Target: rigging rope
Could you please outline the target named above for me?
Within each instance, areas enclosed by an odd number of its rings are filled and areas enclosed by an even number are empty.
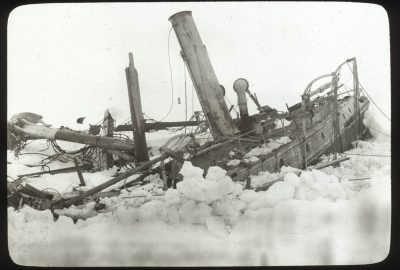
[[[171,35],[171,32],[173,28],[172,26],[168,34],[168,63],[170,76],[171,90],[171,104],[169,107],[167,114],[159,120],[150,119],[153,120],[154,120],[155,123],[158,123],[162,121],[166,118],[168,117],[168,116],[171,112],[174,105],[174,85],[172,76],[171,57],[169,47],[169,43]],[[154,129],[159,126],[160,125],[156,125],[155,127],[154,125]]]
[[[377,131],[377,132],[382,134],[391,138],[391,136],[383,132],[371,127],[367,127],[370,129]]]
[[[171,64],[170,57],[170,35],[173,28],[172,26],[171,28],[168,35],[168,61],[170,73],[170,77],[171,91],[171,104],[169,109],[166,115],[156,122],[160,122],[164,120],[171,112],[173,107],[174,92],[173,81],[173,77]],[[157,127],[157,126],[158,125],[154,126]]]
[[[374,101],[371,97],[366,91],[366,90],[362,84],[360,83],[362,82],[358,82],[362,89],[361,89],[368,97],[378,109],[382,114],[388,121],[392,121],[391,120],[380,108]],[[348,68],[350,69],[354,76],[354,69],[353,71],[348,63],[347,64]]]
[[[366,91],[364,87],[361,84],[360,82],[360,86],[363,88],[361,89],[368,97],[378,109],[382,114],[388,121],[392,121],[391,120],[379,107],[370,96]]]
[[[237,114],[238,112],[233,105],[233,108],[232,105],[228,98],[227,97],[226,95],[225,98],[229,104]]]

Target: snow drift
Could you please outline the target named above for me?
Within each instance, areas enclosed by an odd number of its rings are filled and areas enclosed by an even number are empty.
[[[390,158],[356,155],[349,155],[350,159],[335,167],[328,167],[321,170],[303,171],[297,176],[298,169],[285,167],[278,173],[263,172],[252,178],[252,185],[256,186],[283,176],[283,180],[274,184],[266,191],[257,192],[247,189],[227,176],[225,171],[218,167],[211,167],[204,178],[202,169],[192,166],[191,162],[185,162],[181,171],[183,179],[175,189],[162,190],[162,181],[154,176],[149,184],[128,191],[123,189],[121,196],[101,199],[108,207],[100,212],[93,209],[94,203],[58,210],[59,219],[55,222],[50,211],[38,211],[26,206],[17,211],[8,208],[8,235],[10,256],[17,264],[40,266],[133,266],[266,265],[368,264],[383,260],[389,251],[390,237],[390,212],[391,208],[390,187]],[[27,180],[29,184],[40,189],[51,187],[62,193],[78,185],[79,181],[74,174],[45,175]],[[378,136],[371,140],[358,142],[349,154],[375,154],[390,155],[390,141],[387,137]],[[31,172],[23,164],[33,163],[37,157],[25,155],[18,159],[8,152],[8,175],[13,177],[21,172]],[[84,173],[89,188],[107,180],[115,172],[115,168],[106,171],[92,174]],[[27,146],[26,151],[43,148],[44,142],[37,141]],[[374,126],[374,121],[367,116],[365,123]],[[65,164],[57,163],[53,166],[61,167]]]

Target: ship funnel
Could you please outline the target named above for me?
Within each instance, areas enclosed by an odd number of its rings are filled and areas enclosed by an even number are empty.
[[[223,96],[218,80],[214,71],[205,46],[202,41],[192,16],[192,11],[183,11],[172,15],[169,19],[175,32],[181,48],[181,54],[188,70],[199,100],[208,122],[212,133],[216,137],[233,135],[236,130]]]
[[[239,78],[234,82],[233,87],[234,91],[237,93],[238,103],[240,114],[240,129],[242,132],[246,132],[250,130],[250,122],[247,104],[246,92],[248,92],[249,84],[247,80],[242,78]]]

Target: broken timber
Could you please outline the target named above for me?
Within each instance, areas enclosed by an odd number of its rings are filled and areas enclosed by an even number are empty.
[[[98,136],[75,131],[67,128],[59,128],[59,129],[33,124],[26,120],[21,117],[16,124],[11,123],[10,128],[12,132],[23,137],[28,136],[34,138],[40,139],[59,140],[85,144],[102,148],[107,149],[121,150],[130,152],[134,152],[134,145],[132,142],[125,140],[103,136]]]
[[[215,137],[232,135],[236,130],[226,104],[218,81],[210,60],[205,46],[202,41],[199,33],[193,19],[191,11],[183,11],[172,15],[169,19],[175,32],[181,48],[181,54],[188,70],[201,105],[213,135]]]
[[[86,186],[86,184],[84,180],[83,176],[79,168],[79,166],[77,158],[75,156],[74,161],[77,171],[78,176],[80,181],[80,185],[82,186]]]
[[[133,169],[127,171],[118,176],[111,179],[91,189],[86,191],[81,194],[66,201],[62,202],[62,206],[67,206],[80,202],[85,198],[93,195],[103,190],[108,187],[113,185],[121,181],[130,176],[150,167],[152,165],[171,156],[174,153],[168,152],[167,152],[154,159],[147,162],[145,162],[138,166]],[[53,203],[53,206],[55,206],[59,203],[57,201]]]
[[[114,121],[108,109],[105,112],[103,122],[103,132],[106,137],[113,137]],[[111,153],[104,149],[102,151],[102,160],[106,161],[105,162],[101,162],[101,169],[108,169],[113,167],[113,157]],[[102,164],[105,163],[105,166]]]
[[[105,151],[106,151],[112,155],[119,157],[127,161],[131,162],[135,160],[134,156],[117,150],[106,149]]]
[[[144,125],[144,129],[146,132],[152,130],[160,130],[172,127],[194,126],[196,126],[202,123],[204,123],[204,121],[175,121],[171,122],[163,122],[145,123]],[[132,125],[118,125],[115,129],[115,131],[131,131],[133,130]]]
[[[130,107],[131,119],[133,131],[135,146],[135,156],[138,162],[144,161],[148,161],[149,159],[145,134],[144,125],[145,122],[143,118],[140,95],[140,91],[137,71],[134,65],[133,54],[129,52],[129,66],[125,70],[127,82],[128,92],[128,96]]]
[[[159,173],[163,179],[165,188],[174,180],[181,178],[179,172],[183,163],[183,158],[175,153],[188,155],[188,159],[193,165],[204,169],[204,175],[210,166],[219,166],[227,171],[227,175],[234,181],[242,181],[247,179],[247,187],[250,188],[250,176],[255,175],[262,171],[277,172],[283,165],[310,170],[317,169],[336,164],[348,159],[347,157],[310,167],[317,162],[323,154],[342,152],[351,147],[351,143],[367,131],[362,121],[363,116],[369,105],[368,99],[364,96],[360,96],[356,59],[348,59],[337,68],[335,72],[321,76],[310,82],[303,93],[301,102],[288,108],[288,113],[281,114],[267,105],[261,106],[256,96],[250,92],[248,80],[241,78],[235,81],[233,88],[237,94],[240,113],[237,119],[232,119],[224,99],[225,90],[221,90],[206,49],[200,37],[190,11],[184,11],[175,14],[169,18],[181,47],[181,54],[190,75],[204,113],[214,139],[201,145],[195,143],[188,145],[195,136],[179,135],[170,138],[160,150],[168,151],[149,162],[145,135],[145,131],[162,129],[170,127],[195,126],[203,122],[198,118],[194,121],[145,123],[141,106],[138,75],[134,66],[132,53],[129,54],[129,66],[125,68],[132,124],[118,126],[114,131],[133,131],[134,143],[110,138],[112,129],[108,130],[105,137],[89,135],[64,129],[57,130],[35,125],[42,118],[25,112],[25,117],[14,118],[9,123],[10,131],[25,138],[44,138],[65,140],[103,147],[106,152],[130,161],[139,161],[136,168],[127,171],[90,190],[71,193],[57,201],[51,201],[53,208],[82,203],[89,197],[114,196],[119,191],[105,192],[101,191],[137,173],[142,175],[124,184],[125,187],[141,184],[147,175]],[[346,63],[353,74],[353,89],[346,92],[337,92],[344,85],[339,83],[340,70]],[[280,145],[258,155],[256,161],[251,161],[245,156],[251,150],[271,142]],[[259,113],[252,115],[248,114],[246,93],[258,107]],[[256,188],[256,191],[265,190],[274,183],[284,180],[281,177]],[[129,145],[129,148],[107,147],[107,142],[114,142],[118,144]],[[329,82],[314,88],[314,83],[324,78],[332,78]],[[39,197],[44,195],[28,186],[26,191]],[[236,165],[228,165],[233,158],[240,162]],[[274,123],[280,119],[283,127],[279,128]],[[170,157],[175,160],[164,164],[164,160]],[[289,139],[282,143],[277,140],[285,137]],[[283,120],[289,120],[290,124],[285,127]],[[353,96],[341,96],[349,92],[353,92]],[[189,147],[182,150],[183,143]],[[182,147],[179,151],[173,152],[177,147]],[[151,167],[160,161],[161,165]],[[107,126],[105,121],[102,126]],[[349,67],[353,63],[353,69]]]
[[[91,164],[84,164],[77,166],[64,168],[52,170],[44,171],[37,172],[26,174],[17,175],[18,178],[22,178],[23,177],[40,175],[44,174],[48,174],[52,175],[62,173],[66,173],[76,171],[79,169],[80,170],[87,170],[93,168],[93,165]]]

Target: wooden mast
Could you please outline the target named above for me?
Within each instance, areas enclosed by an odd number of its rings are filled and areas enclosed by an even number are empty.
[[[114,121],[108,109],[106,109],[104,115],[103,121],[103,125],[102,127],[104,136],[113,138]],[[106,169],[112,168],[114,163],[112,154],[103,149],[102,151],[102,155],[101,170]]]
[[[337,74],[336,72],[332,79],[332,83],[333,97],[333,104],[332,117],[333,131],[334,137],[333,142],[335,149],[334,157],[337,159],[337,154],[339,151],[339,131],[338,114],[338,110],[337,97],[338,79]]]
[[[355,125],[356,131],[357,141],[359,140],[359,136],[361,131],[361,121],[359,103],[359,84],[358,75],[356,58],[353,58],[353,71],[352,69],[353,77],[353,89],[354,93],[353,94],[354,110],[354,114],[356,121],[357,124]]]
[[[130,51],[129,56],[129,66],[125,69],[127,81],[128,92],[128,96],[130,107],[131,119],[133,131],[135,147],[135,156],[138,162],[148,161],[149,159],[147,148],[147,144],[145,134],[145,128],[141,104],[140,91],[137,71],[134,65],[133,55]]]
[[[309,95],[303,94],[302,97],[302,103],[301,101],[303,117],[302,118],[302,136],[303,134],[302,141],[303,142],[301,146],[304,166],[307,170],[308,164],[308,157],[306,131],[306,119],[307,115],[306,106],[306,99],[309,98]]]
[[[214,137],[227,136],[232,135],[237,131],[234,125],[220,88],[220,86],[208,55],[205,45],[203,44],[193,18],[191,11],[183,11],[170,16],[169,21],[171,22],[182,50],[181,54],[185,62],[201,105],[210,127],[212,133]]]

